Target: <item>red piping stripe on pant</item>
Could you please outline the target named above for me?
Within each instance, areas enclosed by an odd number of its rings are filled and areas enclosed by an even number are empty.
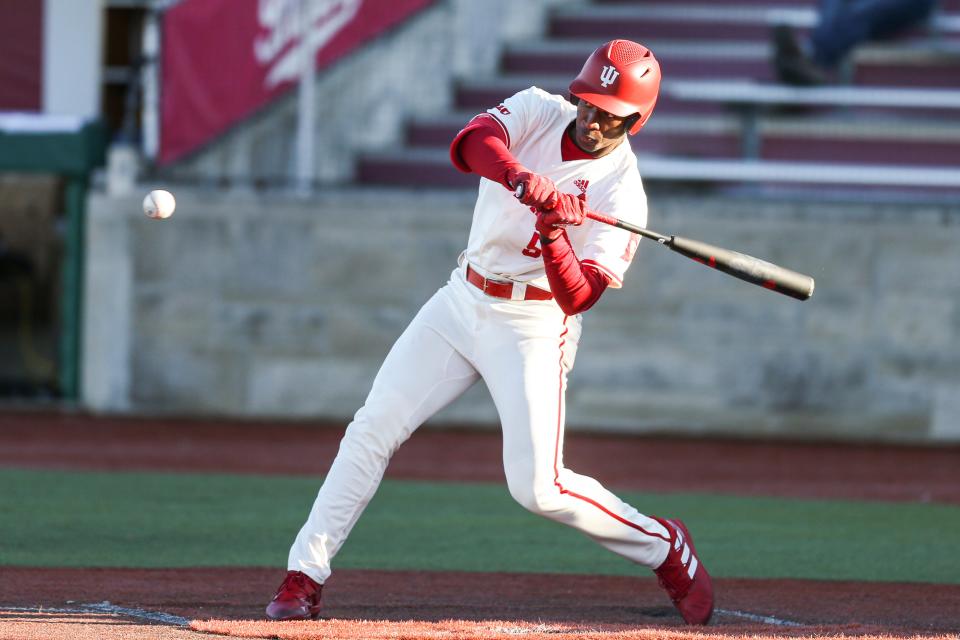
[[[559,481],[559,471],[558,467],[559,457],[559,443],[563,425],[562,419],[563,397],[563,348],[565,344],[565,337],[569,330],[567,326],[568,315],[564,320],[564,329],[560,336],[561,340],[559,347],[560,355],[559,366],[557,426],[555,444],[554,467],[555,476],[554,483],[562,495],[568,495],[592,505],[611,517],[622,523],[647,535],[661,539],[669,543],[669,538],[646,530],[640,526],[612,512],[593,499],[567,490]]]

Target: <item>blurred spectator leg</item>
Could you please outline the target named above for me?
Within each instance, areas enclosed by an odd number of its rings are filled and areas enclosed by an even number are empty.
[[[858,45],[867,41],[888,39],[924,22],[931,16],[936,5],[936,0],[821,0],[821,18],[811,34],[811,52],[813,63],[824,69],[834,69]]]
[[[779,81],[788,84],[800,86],[815,86],[827,82],[827,74],[815,64],[791,28],[785,25],[779,25],[774,27],[772,34],[773,58],[774,71]]]
[[[781,24],[773,29],[774,71],[781,82],[801,86],[815,86],[827,82],[830,75],[849,55],[855,47],[866,41],[888,39],[924,22],[930,18],[936,6],[936,0],[821,0],[819,6],[819,19],[810,36],[809,43],[802,43],[790,27]]]

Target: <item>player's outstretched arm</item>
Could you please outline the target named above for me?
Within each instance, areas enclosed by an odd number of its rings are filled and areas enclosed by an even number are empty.
[[[519,199],[522,204],[550,210],[556,205],[559,194],[553,182],[547,178],[531,171],[519,163],[508,148],[506,137],[502,129],[489,114],[480,114],[473,119],[455,138],[451,144],[450,151],[451,160],[455,167],[466,173],[475,173],[500,184],[512,191],[522,183],[524,196]]]

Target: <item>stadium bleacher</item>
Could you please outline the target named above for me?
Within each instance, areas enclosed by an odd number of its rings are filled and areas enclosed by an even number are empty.
[[[770,29],[777,24],[788,24],[803,32],[816,23],[816,0],[740,0],[734,5],[599,0],[558,8],[549,14],[543,40],[507,44],[496,76],[464,79],[455,87],[453,108],[449,113],[411,119],[407,127],[405,148],[360,156],[357,180],[367,184],[455,186],[475,185],[475,177],[458,174],[448,163],[445,148],[458,129],[474,114],[531,85],[562,94],[588,54],[598,43],[620,36],[647,43],[661,62],[664,78],[658,110],[642,133],[631,140],[646,182],[724,188],[746,185],[805,185],[814,190],[841,187],[853,193],[881,194],[886,191],[938,197],[960,193],[960,0],[945,0],[929,25],[893,41],[867,44],[857,49],[834,85],[802,89],[777,83],[771,69]]]

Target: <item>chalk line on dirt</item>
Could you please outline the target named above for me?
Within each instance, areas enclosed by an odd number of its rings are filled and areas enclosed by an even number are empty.
[[[512,625],[508,626],[500,626],[492,627],[490,631],[507,635],[547,634],[570,634],[574,635],[592,633],[600,633],[595,629],[572,629],[561,626],[552,626],[540,624],[532,627],[524,627]]]
[[[111,604],[108,600],[100,603],[80,605],[84,610],[117,614],[180,626],[188,626],[190,621],[186,618],[163,612],[153,612],[139,609],[122,607]]]
[[[780,626],[794,626],[799,627],[804,625],[796,621],[784,620],[771,616],[767,616],[738,611],[719,609],[715,609],[715,613],[717,614],[745,619],[747,620]]]
[[[139,609],[122,607],[113,605],[108,601],[98,603],[82,604],[74,608],[32,607],[18,607],[0,606],[0,610],[43,613],[61,613],[78,614],[96,612],[120,615],[178,626],[188,626],[190,621],[182,617],[162,612],[153,612]]]
[[[186,618],[163,612],[156,612],[114,605],[107,601],[96,603],[83,604],[75,608],[31,607],[18,607],[2,606],[0,609],[7,611],[62,613],[88,613],[93,612],[120,615],[183,627],[189,626],[190,620]],[[779,626],[796,627],[804,626],[803,623],[774,617],[733,610],[716,609],[715,614],[732,617]],[[575,630],[540,625],[532,628],[522,627],[496,627],[495,631],[512,635],[523,635],[534,632],[541,633],[579,633]]]

